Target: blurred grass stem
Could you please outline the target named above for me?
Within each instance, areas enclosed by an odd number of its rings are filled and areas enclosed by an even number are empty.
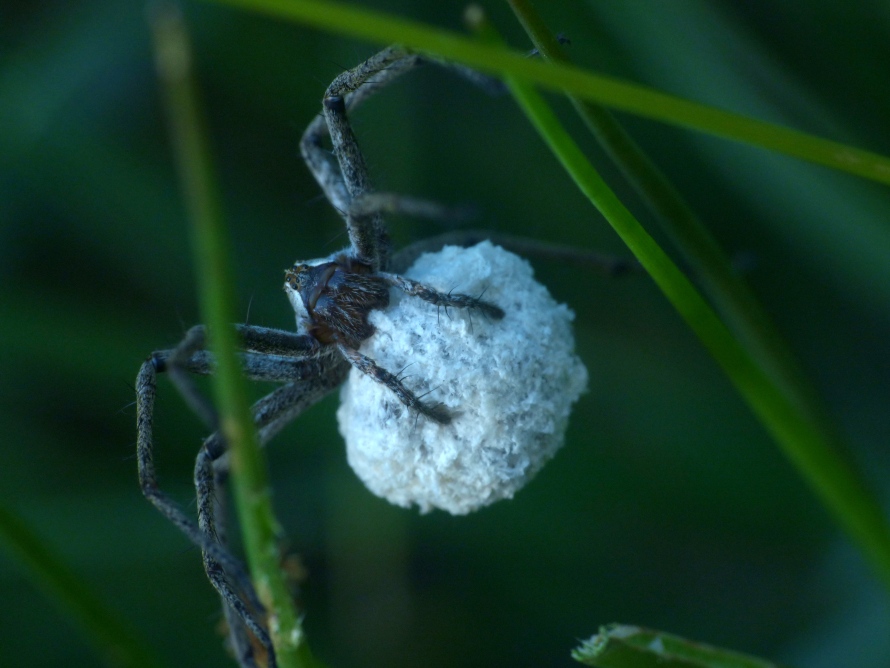
[[[234,327],[234,285],[229,257],[231,245],[225,228],[191,68],[191,55],[185,28],[177,8],[167,4],[154,7],[152,19],[157,66],[166,100],[174,148],[192,227],[194,256],[202,315],[208,326],[211,347],[217,358],[217,368],[213,378],[213,387],[223,436],[228,447],[235,503],[253,582],[268,614],[268,623],[280,668],[294,668],[314,665],[284,575],[279,566],[278,525],[272,512],[265,459],[260,448],[249,407],[244,379],[236,357],[236,337]]]

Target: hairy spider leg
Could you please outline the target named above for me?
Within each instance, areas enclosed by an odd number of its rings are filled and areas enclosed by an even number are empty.
[[[173,500],[159,489],[153,460],[152,417],[156,392],[156,371],[151,359],[143,365],[137,378],[136,388],[137,398],[137,452],[140,486],[145,497],[195,544],[200,547],[207,577],[222,599],[224,608],[231,609],[254,634],[262,645],[271,647],[271,639],[257,616],[264,610],[242,565],[221,543],[215,533],[205,532],[200,524],[196,525]],[[231,640],[242,664],[249,666],[253,662],[238,636]],[[245,603],[230,581],[237,583],[237,587],[250,605]],[[231,618],[228,610],[224,610],[225,617]]]
[[[479,213],[477,207],[471,205],[449,206],[429,200],[408,195],[385,192],[372,192],[360,195],[353,199],[347,210],[348,215],[354,218],[366,217],[376,213],[385,214],[400,214],[408,216],[431,219],[453,224],[460,223],[478,217]]]
[[[248,628],[237,611],[222,598],[222,611],[228,633],[228,638],[229,649],[241,667],[259,668],[255,660],[254,651],[254,642],[249,635]],[[228,545],[225,517],[227,516],[227,475],[223,472],[216,472],[216,487],[219,492],[213,495],[214,509],[212,513],[221,520],[214,528],[220,545],[224,546]],[[207,566],[205,552],[202,550],[202,560],[206,574]]]
[[[217,416],[210,402],[199,392],[188,374],[212,374],[215,365],[212,356],[204,350],[206,333],[203,327],[192,328],[176,349],[154,353],[137,376],[137,455],[142,493],[195,544],[201,548],[208,577],[223,599],[224,613],[231,627],[233,649],[242,668],[255,668],[256,662],[244,628],[249,629],[268,653],[269,665],[275,666],[274,652],[262,618],[263,608],[242,565],[225,547],[225,526],[216,510],[216,490],[224,486],[226,476],[225,443],[217,430]],[[374,271],[388,268],[391,244],[381,215],[386,212],[400,212],[429,217],[456,218],[455,211],[419,199],[373,192],[365,163],[345,112],[394,79],[423,62],[422,58],[399,47],[388,48],[336,78],[324,97],[323,113],[310,124],[301,141],[302,156],[328,199],[345,218],[354,257],[368,263]],[[287,382],[252,407],[263,445],[284,426],[343,382],[351,362],[376,378],[394,378],[391,388],[407,404],[440,423],[452,418],[439,407],[429,407],[405,388],[394,376],[354,350],[340,346],[341,357],[319,350],[319,343],[308,335],[245,325],[237,326],[244,351],[240,354],[245,374],[252,379]],[[153,459],[152,425],[157,373],[166,370],[185,400],[215,433],[206,439],[196,460],[195,477],[198,505],[197,525],[158,486]],[[498,93],[500,84],[466,68],[445,63],[446,67]],[[331,136],[333,156],[321,146],[325,135]],[[412,289],[419,298],[435,291]],[[476,302],[462,305],[465,309],[479,306]]]
[[[473,246],[482,241],[487,240],[516,254],[528,258],[536,258],[559,263],[577,265],[586,269],[593,270],[610,277],[619,277],[645,273],[638,261],[630,258],[605,254],[571,245],[546,242],[521,236],[476,229],[450,231],[431,237],[418,240],[402,248],[394,255],[391,265],[391,271],[398,273],[406,270],[424,253],[436,252],[448,245],[467,247]]]
[[[357,369],[371,378],[375,381],[384,385],[409,409],[414,410],[440,424],[449,424],[454,416],[441,404],[428,404],[411,391],[393,374],[379,365],[371,358],[344,344],[338,344],[338,348],[346,359]]]
[[[344,216],[351,244],[360,259],[369,263],[374,270],[387,269],[391,251],[388,235],[381,214],[387,212],[399,212],[435,218],[465,218],[468,212],[452,209],[430,202],[401,195],[386,194],[378,198],[370,197],[373,189],[364,158],[348,119],[348,113],[370,96],[412,69],[429,62],[454,72],[493,95],[501,94],[506,89],[501,82],[464,66],[422,56],[397,45],[382,50],[357,66],[338,75],[329,86],[323,98],[323,114],[311,122],[301,139],[301,155],[328,199]],[[321,145],[325,135],[331,138],[333,156]]]
[[[252,408],[260,445],[264,445],[287,424],[342,383],[348,366],[335,359],[342,369],[339,373],[319,374],[285,384],[254,404]],[[228,460],[223,457],[227,448],[220,432],[216,431],[203,444],[196,459],[194,482],[196,489],[198,524],[205,536],[216,536],[220,545],[225,546],[225,514],[218,514],[218,500],[225,497],[228,474]],[[263,608],[246,607],[240,599],[231,600],[230,594],[235,593],[230,590],[221,593],[225,607],[232,610],[224,612],[233,632],[238,628],[231,626],[233,618],[250,630],[267,652],[269,666],[275,666],[274,651],[266,639],[265,623],[261,621]],[[216,588],[220,592],[213,575],[221,575],[225,587],[225,572],[215,573],[221,570],[212,555],[202,549],[205,571]],[[239,646],[241,638],[231,638],[237,654],[252,657],[253,646]],[[239,589],[246,592],[252,585],[249,580],[245,583],[236,581]],[[238,659],[242,666],[251,665],[243,659]]]
[[[487,317],[496,320],[502,319],[505,315],[503,309],[491,303],[478,298],[463,294],[444,293],[431,288],[421,283],[400,275],[379,272],[379,276],[392,286],[411,296],[417,297],[438,307],[452,307],[470,310],[477,309]]]
[[[323,115],[316,118],[307,128],[301,141],[301,152],[304,160],[329,201],[344,215],[351,244],[359,259],[369,264],[375,271],[388,265],[390,249],[389,239],[380,211],[366,211],[350,215],[352,200],[373,190],[365,161],[347,117],[347,112],[375,92],[422,62],[420,57],[399,47],[389,47],[376,54],[363,63],[337,76],[326,91],[323,100]],[[330,137],[333,149],[333,156],[321,145],[325,135]]]
[[[382,216],[386,212],[397,212],[436,218],[454,218],[458,212],[434,203],[406,196],[374,192],[363,155],[348,118],[348,112],[365,99],[406,72],[424,63],[423,58],[397,45],[383,50],[366,61],[336,77],[327,89],[323,101],[323,116],[315,119],[304,133],[301,143],[303,157],[326,196],[344,214],[351,243],[359,260],[367,263],[375,273],[389,265],[390,246]],[[354,347],[341,342],[337,346],[352,365],[390,388],[405,405],[440,423],[448,423],[451,418],[442,407],[426,405],[401,383],[397,377],[357,351]],[[480,309],[494,318],[503,317],[503,312],[498,307],[464,295],[446,296],[409,279],[387,275],[387,282],[393,286],[438,305]],[[491,83],[488,78],[465,68],[447,66],[478,84]],[[336,165],[322,145],[324,134],[330,135]]]
[[[269,636],[261,619],[263,607],[241,562],[228,551],[224,542],[225,531],[216,526],[215,489],[220,479],[225,478],[225,443],[218,431],[216,413],[188,376],[188,372],[200,374],[213,372],[213,358],[204,350],[206,331],[203,325],[190,329],[176,349],[155,353],[143,364],[136,381],[137,407],[137,457],[141,490],[148,500],[201,550],[208,578],[223,600],[226,618],[231,622],[234,613],[251,632],[268,653],[270,666],[274,666],[274,653]],[[241,354],[247,374],[255,378],[288,383],[256,403],[252,410],[259,432],[259,440],[262,445],[310,405],[321,399],[343,381],[348,366],[330,355],[318,356],[317,343],[306,336],[279,330],[242,325],[237,327],[244,346],[258,352]],[[193,407],[215,433],[206,439],[197,457],[194,478],[197,493],[198,521],[197,526],[174,501],[159,489],[154,461],[154,449],[152,433],[157,371],[167,371],[187,404]],[[254,665],[251,647],[244,640],[244,633],[233,630],[232,644],[240,664],[246,668]],[[292,356],[282,355],[289,350]]]

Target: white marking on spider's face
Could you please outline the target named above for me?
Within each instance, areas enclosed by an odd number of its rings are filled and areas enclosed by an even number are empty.
[[[290,288],[286,281],[284,287],[287,296],[296,315],[296,323],[298,331],[305,331],[309,319],[309,315],[298,292]]]
[[[309,315],[303,303],[302,298],[298,291],[292,290],[285,280],[284,286],[285,292],[295,313],[296,317],[297,332],[305,332],[309,322]],[[317,266],[324,263],[333,261],[337,257],[349,253],[350,249],[342,251],[338,251],[329,256],[305,261],[298,260],[293,265],[297,265],[301,264],[312,267]]]

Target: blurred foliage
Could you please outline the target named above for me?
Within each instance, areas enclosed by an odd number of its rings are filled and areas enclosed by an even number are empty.
[[[658,628],[804,667],[885,665],[890,609],[860,557],[844,540],[684,325],[645,277],[608,280],[572,267],[536,262],[538,277],[576,310],[578,347],[591,372],[591,387],[574,414],[565,449],[518,498],[460,519],[393,508],[367,493],[346,465],[331,397],[281,434],[270,449],[276,510],[308,575],[301,592],[313,651],[332,666],[571,665],[569,649],[605,622],[621,621]],[[144,9],[139,3],[9,1],[0,6],[0,338],[5,355],[0,382],[0,486],[3,498],[173,665],[225,665],[216,596],[202,575],[199,554],[141,498],[136,483],[132,381],[147,352],[174,344],[198,316],[186,228],[154,76]],[[887,496],[890,381],[890,195],[886,188],[798,161],[641,120],[621,118],[730,252],[754,259],[748,278],[825,396],[868,478]],[[551,26],[572,38],[572,60],[589,68],[885,154],[890,153],[890,93],[877,66],[890,57],[890,9],[879,1],[790,4],[563,0],[539,6]],[[253,324],[292,328],[294,319],[280,288],[283,269],[296,259],[321,256],[344,244],[342,226],[301,163],[296,145],[332,76],[372,54],[372,47],[208,4],[188,4],[186,9],[237,257],[239,312]],[[355,115],[356,128],[379,188],[479,206],[491,229],[620,253],[622,246],[570,183],[508,98],[491,99],[445,72],[427,67],[372,100]],[[98,659],[73,626],[25,580],[18,565],[0,552],[0,665],[94,666]],[[156,433],[162,482],[190,508],[192,462],[203,432],[168,384],[161,382]],[[368,5],[460,30],[460,4],[378,0]],[[392,233],[400,245],[438,231],[433,222],[394,219]],[[520,49],[527,43],[506,6],[489,2],[490,16]],[[591,154],[642,221],[648,216],[588,142]],[[565,101],[555,101],[583,142],[586,135]]]

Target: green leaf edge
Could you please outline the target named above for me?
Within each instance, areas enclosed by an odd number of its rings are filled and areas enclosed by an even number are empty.
[[[586,640],[572,652],[572,658],[579,662],[600,668],[782,668],[777,664],[761,658],[718,647],[693,641],[670,633],[633,626],[613,624],[601,628],[597,634]]]

